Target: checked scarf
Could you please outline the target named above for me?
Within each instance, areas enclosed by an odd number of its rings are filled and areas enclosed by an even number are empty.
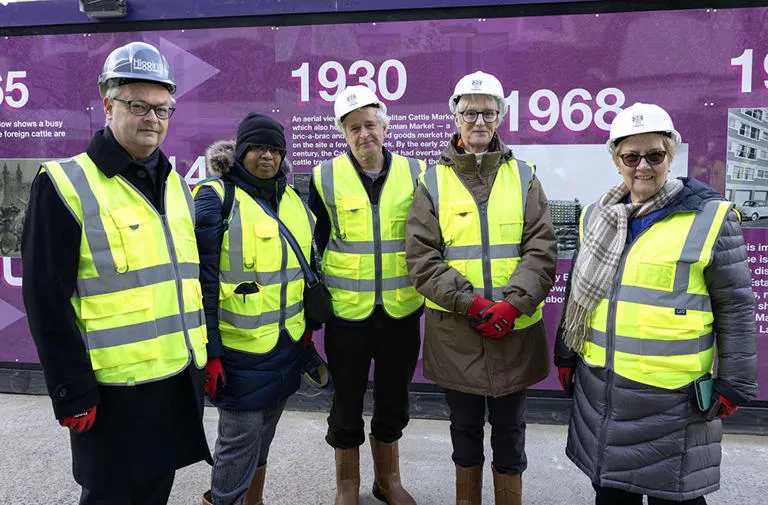
[[[667,206],[683,188],[683,183],[678,179],[669,179],[660,190],[645,202],[639,203],[627,203],[628,188],[623,183],[612,188],[601,197],[591,215],[579,253],[571,275],[570,295],[567,304],[564,326],[565,332],[565,342],[573,351],[580,352],[588,336],[587,323],[591,313],[606,294],[618,268],[627,241],[628,225],[631,218],[642,217]]]

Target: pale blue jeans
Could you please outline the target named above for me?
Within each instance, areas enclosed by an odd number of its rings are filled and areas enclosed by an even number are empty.
[[[213,505],[231,505],[245,494],[258,467],[266,464],[270,446],[275,434],[276,427],[286,404],[285,399],[273,407],[257,411],[238,411],[219,409],[218,437],[216,442],[212,474],[211,491]]]

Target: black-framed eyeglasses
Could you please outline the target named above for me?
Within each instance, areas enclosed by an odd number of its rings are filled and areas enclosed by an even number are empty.
[[[146,116],[153,109],[158,119],[165,120],[170,118],[175,111],[175,108],[164,105],[152,105],[141,100],[126,100],[117,98],[113,98],[113,100],[129,105],[127,106],[131,114],[138,116]]]
[[[470,123],[475,123],[481,114],[485,123],[494,123],[498,117],[499,111],[497,110],[489,110],[477,111],[472,109],[459,112],[465,122]]]
[[[282,156],[286,153],[284,150],[277,147],[272,146],[256,145],[252,145],[247,151],[247,153],[254,152],[257,157],[261,156],[267,152],[271,153],[274,157],[278,155]]]
[[[635,153],[622,154],[618,157],[622,160],[623,164],[630,168],[634,168],[638,166],[643,158],[645,159],[649,165],[654,166],[663,163],[667,155],[666,151],[655,151],[642,155]]]

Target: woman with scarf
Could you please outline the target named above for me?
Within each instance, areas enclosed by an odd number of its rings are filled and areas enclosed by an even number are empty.
[[[217,142],[206,153],[208,172],[220,177],[204,181],[195,190],[196,229],[208,340],[207,347],[206,392],[220,412],[210,491],[205,493],[203,503],[217,505],[261,505],[268,451],[287,398],[299,388],[302,369],[302,339],[307,343],[311,334],[304,317],[302,301],[304,278],[297,256],[279,230],[277,216],[293,236],[305,258],[310,259],[314,217],[285,179],[291,168],[285,157],[286,147],[283,126],[266,115],[251,113],[242,120],[237,131],[237,142]]]
[[[722,419],[756,396],[756,334],[751,277],[738,216],[731,203],[707,185],[690,178],[668,178],[670,164],[681,141],[669,115],[657,105],[637,103],[617,114],[612,124],[607,145],[623,181],[582,211],[579,249],[573,259],[564,313],[557,337],[555,359],[562,388],[574,397],[566,454],[589,477],[596,492],[596,505],[641,505],[646,494],[650,505],[675,504],[704,505],[704,495],[719,489]],[[717,377],[712,377],[715,353],[718,359]]]

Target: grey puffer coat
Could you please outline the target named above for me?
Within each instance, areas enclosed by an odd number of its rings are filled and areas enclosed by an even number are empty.
[[[451,308],[453,313],[425,308],[424,375],[442,387],[476,395],[499,397],[522,390],[546,378],[549,372],[549,347],[543,321],[521,330],[514,330],[500,339],[483,338],[471,325],[473,321],[466,313],[474,297],[472,284],[461,273],[443,260],[441,228],[432,201],[424,187],[420,184],[414,196],[406,226],[406,259],[410,278],[416,290],[442,307]],[[506,300],[523,314],[532,314],[547,295],[553,283],[556,265],[556,241],[546,196],[539,181],[534,176],[526,199],[521,248],[521,260],[503,291]],[[479,205],[487,203],[499,166],[514,158],[512,152],[495,134],[479,168],[474,154],[461,152],[455,147],[459,135],[454,135],[442,155],[441,162],[453,168]]]
[[[558,367],[576,367],[574,382],[574,398],[566,454],[595,484],[675,501],[689,500],[719,489],[722,425],[721,419],[708,420],[696,405],[692,384],[673,391],[638,383],[618,375],[609,369],[589,366],[564,345],[562,323],[557,338],[555,362]],[[713,310],[718,360],[718,376],[713,383],[715,391],[737,405],[753,399],[757,393],[756,377],[757,365],[755,334],[754,299],[744,242],[737,216],[730,211],[716,239],[711,264],[703,271]],[[673,203],[662,211],[653,221],[658,222],[675,213],[699,210],[705,201],[723,198],[708,186],[693,179],[683,178],[684,188]]]

